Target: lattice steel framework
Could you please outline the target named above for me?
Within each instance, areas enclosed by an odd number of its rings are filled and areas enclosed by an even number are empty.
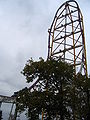
[[[56,59],[58,58],[64,61],[73,65],[75,69],[75,74],[77,74],[79,72],[83,74],[83,75],[87,75],[87,69],[86,54],[85,41],[84,30],[83,17],[80,9],[79,6],[76,1],[72,0],[69,0],[60,6],[56,13],[53,21],[49,30],[48,29],[49,34],[48,47],[48,59],[52,59],[50,58]]]

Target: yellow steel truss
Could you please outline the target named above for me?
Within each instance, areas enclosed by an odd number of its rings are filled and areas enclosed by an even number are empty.
[[[49,32],[48,49],[48,59],[52,59],[50,58],[57,59],[61,59],[61,60],[66,62],[72,64],[75,70],[75,74],[77,74],[79,71],[82,74],[87,76],[87,69],[86,54],[85,41],[84,30],[83,17],[80,9],[79,6],[75,0],[69,0],[60,6],[55,15],[54,19],[48,32]]]

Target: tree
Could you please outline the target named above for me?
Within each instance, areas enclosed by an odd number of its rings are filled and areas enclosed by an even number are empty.
[[[30,59],[25,66],[22,72],[21,72],[26,78],[27,83],[33,82],[37,83],[35,85],[36,87],[32,90],[31,91],[32,86],[28,89],[26,88],[20,91],[19,92],[17,99],[17,110],[20,111],[27,109],[28,111],[27,115],[30,120],[38,120],[39,118],[39,116],[42,112],[42,108],[44,111],[45,119],[48,120],[60,119],[61,120],[73,120],[86,119],[87,109],[87,99],[86,101],[87,95],[87,80],[86,76],[79,74],[75,76],[73,66],[59,60],[51,60],[45,61],[42,59],[39,60],[41,61],[35,61],[35,62],[31,59]]]

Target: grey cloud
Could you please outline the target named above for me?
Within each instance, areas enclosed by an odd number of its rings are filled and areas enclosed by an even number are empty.
[[[23,68],[27,60],[31,57],[37,60],[40,56],[46,59],[47,55],[48,33],[48,29],[50,26],[56,11],[60,5],[65,1],[63,0],[38,0],[38,3],[37,0],[26,0],[28,1],[22,0],[3,0],[1,1],[0,2],[0,94],[3,94],[12,95],[13,92],[18,90],[24,87],[25,86],[30,86],[25,83],[25,79],[20,73],[20,72]],[[82,8],[84,19],[85,17],[85,25],[86,33],[87,31],[86,38],[89,46],[90,43],[89,40],[89,30],[88,28],[89,20],[88,20],[90,8],[87,8],[87,14],[86,16],[84,5],[81,0],[79,2],[81,8]],[[88,45],[88,51],[87,51],[89,54],[89,47]],[[90,56],[88,56],[88,60],[90,58]],[[88,65],[90,65],[89,61],[88,61]]]

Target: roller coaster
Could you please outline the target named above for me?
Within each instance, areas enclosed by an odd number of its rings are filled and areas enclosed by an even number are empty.
[[[48,29],[49,36],[48,39],[48,53],[47,60],[54,59],[60,59],[60,60],[68,63],[72,65],[74,65],[73,66],[75,70],[75,75],[79,73],[82,73],[80,74],[88,76],[87,68],[86,51],[85,40],[84,29],[83,16],[79,7],[78,3],[74,0],[71,0],[67,1],[60,6],[56,12],[56,13],[52,22],[50,29]],[[34,86],[36,89],[36,85],[39,84],[39,81],[35,81],[35,83],[28,89],[34,89]]]
[[[48,58],[52,58],[52,57],[56,59],[59,58],[64,61],[68,63],[72,64],[75,69],[75,73],[76,75],[79,71],[80,72],[85,75],[87,75],[87,70],[86,53],[85,40],[84,31],[83,16],[79,7],[79,6],[76,1],[72,0],[66,2],[60,6],[56,13],[53,21],[49,30],[48,50]]]
[[[75,70],[75,74],[80,73],[84,75],[88,76],[87,69],[86,51],[85,43],[84,26],[83,20],[83,16],[79,7],[78,3],[74,0],[70,0],[68,1],[67,1],[60,6],[56,12],[56,13],[52,22],[50,29],[48,29],[49,36],[48,39],[48,55],[47,59],[49,60],[53,58],[54,59],[58,59],[58,58],[65,62],[72,64]],[[40,82],[38,81],[34,81],[36,82],[28,89],[35,89],[35,86]],[[42,114],[42,120],[43,120],[43,112]],[[3,97],[4,102],[5,102],[5,99]],[[7,102],[9,99],[6,100]]]

